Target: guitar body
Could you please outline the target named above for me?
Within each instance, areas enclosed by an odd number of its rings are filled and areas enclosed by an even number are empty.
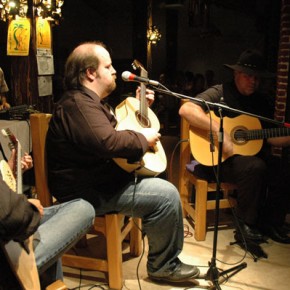
[[[145,126],[139,122],[137,115],[139,111],[140,101],[136,98],[132,97],[128,97],[121,103],[116,107],[115,112],[118,121],[117,130],[127,130],[125,129],[134,130],[141,130]],[[160,124],[158,119],[154,113],[149,107],[148,110],[148,118],[150,123],[148,127],[156,129],[158,132],[160,129]]]
[[[6,161],[2,160],[0,162],[0,170],[3,180],[8,186],[9,188],[15,192],[16,192],[16,181],[12,171],[10,167]]]
[[[121,130],[129,130],[140,131],[144,126],[144,122],[148,124],[146,127],[155,128],[158,132],[160,128],[160,124],[158,119],[152,110],[148,107],[148,119],[146,122],[139,114],[139,110],[140,102],[137,98],[129,97],[117,106],[115,111],[118,122],[116,129],[120,131]],[[167,164],[167,160],[166,155],[160,141],[153,148],[144,154],[141,162],[136,163],[128,163],[126,159],[118,158],[114,158],[114,160],[120,167],[128,172],[136,171],[138,174],[148,176],[155,176],[165,171]]]
[[[224,117],[223,122],[224,132],[227,132],[230,136],[232,140],[233,144],[233,154],[245,155],[250,156],[257,154],[261,149],[263,144],[263,140],[240,140],[236,138],[235,134],[240,131],[244,131],[251,130],[261,129],[261,125],[260,121],[256,118],[249,116],[245,115],[241,115],[233,118]],[[195,159],[200,163],[204,165],[209,166],[217,165],[218,161],[218,139],[216,135],[213,137],[214,141],[214,152],[210,152],[210,140],[209,131],[205,131],[194,127],[190,127],[189,135],[191,152]],[[211,113],[212,119],[220,123],[220,119],[213,113]],[[230,157],[223,154],[222,157],[222,161],[223,161]]]

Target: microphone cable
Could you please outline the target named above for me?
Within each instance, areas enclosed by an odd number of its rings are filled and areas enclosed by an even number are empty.
[[[141,233],[142,235],[142,250],[141,255],[136,268],[136,275],[139,288],[139,290],[142,290],[141,283],[140,284],[139,270],[141,263],[143,257],[145,252],[145,234],[141,228],[140,228],[135,219],[134,214],[134,208],[136,191],[137,187],[138,179],[138,174],[135,169],[134,174],[134,187],[132,199],[131,213],[131,217],[134,223],[134,224]]]

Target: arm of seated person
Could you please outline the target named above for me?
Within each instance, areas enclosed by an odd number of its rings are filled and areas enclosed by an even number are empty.
[[[17,194],[9,188],[2,179],[1,176],[0,183],[0,196],[1,200],[0,207],[0,239],[5,241],[14,240],[19,241],[23,241],[26,239],[36,231],[40,223],[41,215],[38,208],[30,202],[28,201],[26,196],[22,194]]]

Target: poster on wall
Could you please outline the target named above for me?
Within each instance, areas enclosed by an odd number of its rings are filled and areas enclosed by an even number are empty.
[[[37,57],[38,79],[38,83],[39,95],[40,97],[49,96],[53,94],[52,76],[54,73],[54,61],[52,53],[51,44],[51,30],[50,23],[45,19],[38,17],[36,21],[36,46],[37,52],[36,59]]]
[[[39,95],[40,97],[47,96],[48,96],[52,95],[52,77],[50,76],[38,76],[38,85]]]
[[[26,18],[21,18],[13,20],[9,23],[8,29],[7,42],[7,55],[12,56],[28,56],[29,54],[30,32],[30,20]]]
[[[40,17],[38,17],[36,23],[36,48],[39,49],[51,49],[51,30],[50,26],[49,21]]]
[[[54,65],[53,56],[50,54],[38,54],[37,56],[37,60],[38,74],[41,75],[50,75],[54,74]]]

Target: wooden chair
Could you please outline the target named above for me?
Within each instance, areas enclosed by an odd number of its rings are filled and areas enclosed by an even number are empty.
[[[195,229],[194,236],[197,241],[202,241],[206,239],[207,223],[207,211],[215,209],[216,201],[208,199],[208,192],[212,192],[216,191],[216,183],[202,179],[187,170],[186,165],[189,164],[192,159],[189,140],[189,124],[184,118],[181,118],[181,140],[188,140],[181,143],[180,152],[180,161],[179,184],[179,190],[183,207],[184,217],[188,216],[193,220]],[[221,189],[223,192],[223,196],[220,200],[220,209],[230,208],[235,201],[234,199],[229,202],[229,193],[237,187],[233,184],[227,183],[221,183]],[[195,186],[195,198],[194,202],[191,202],[192,186]],[[200,149],[204,151],[204,148]]]
[[[109,285],[110,289],[121,289],[123,285],[122,258],[122,243],[129,234],[130,240],[130,254],[133,256],[140,256],[142,248],[140,227],[141,229],[141,219],[124,218],[124,215],[118,214],[107,214],[103,216],[97,216],[93,226],[92,233],[102,233],[106,239],[107,253],[106,259],[98,259],[89,257],[79,256],[71,254],[65,254],[62,259],[63,265],[73,267],[90,270],[94,270],[104,272],[108,274]],[[39,198],[45,207],[52,204],[52,197],[50,194],[47,183],[47,174],[45,150],[45,140],[49,122],[51,115],[49,114],[40,113],[38,114],[31,114],[30,118],[32,139],[32,143],[35,175],[36,189]],[[126,220],[125,224],[122,223]]]
[[[16,283],[21,289],[28,290],[41,290],[39,276],[36,264],[33,248],[33,236],[31,236],[27,239],[26,244],[29,250],[28,254],[19,243],[14,241],[11,241],[7,243],[1,243],[1,249],[5,255],[8,263],[14,275]],[[58,280],[46,287],[46,290],[64,290],[68,289],[62,281]]]

